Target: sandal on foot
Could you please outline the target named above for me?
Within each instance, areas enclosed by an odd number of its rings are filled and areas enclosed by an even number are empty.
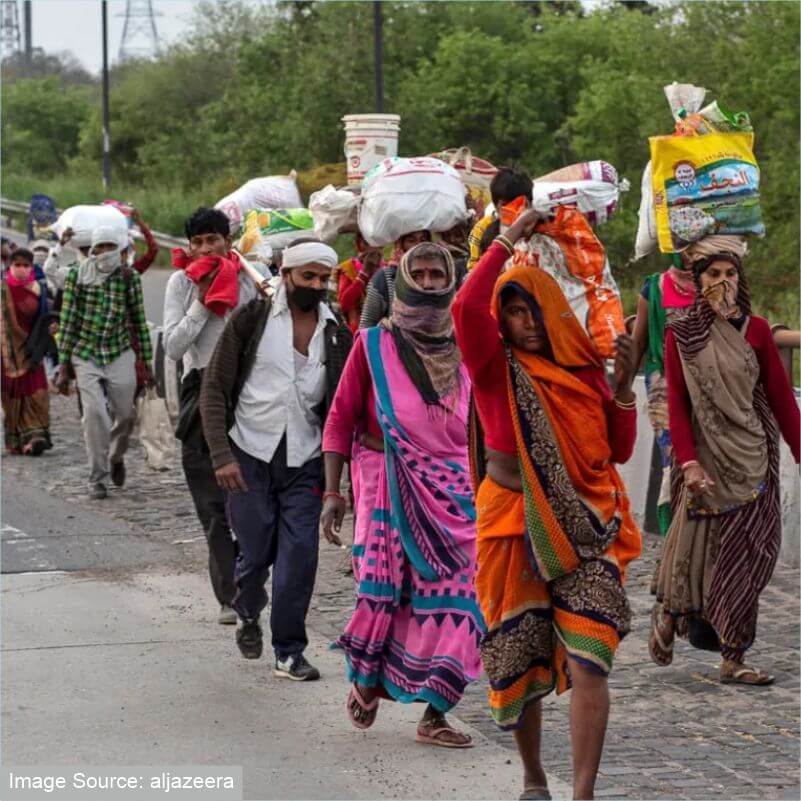
[[[473,742],[470,736],[457,731],[449,725],[445,717],[441,716],[420,722],[417,728],[416,741],[421,743],[448,748],[456,748],[460,749],[473,747]]]
[[[721,671],[720,680],[722,684],[738,684],[754,686],[766,686],[772,684],[776,678],[759,669],[744,665],[740,665],[739,669],[735,669],[731,674],[723,672],[722,666]],[[746,678],[750,676],[754,678]]]
[[[525,787],[523,793],[519,796],[519,801],[551,801],[552,797],[547,787],[547,786],[532,785]]]
[[[369,729],[373,724],[377,716],[377,711],[379,700],[378,696],[368,702],[364,698],[357,686],[354,684],[351,688],[346,705],[348,716],[353,726],[360,729]],[[356,707],[361,712],[361,719],[356,718]]]
[[[35,439],[28,442],[23,448],[22,453],[25,455],[38,456],[42,454],[47,447],[47,442],[43,439]]]
[[[648,647],[649,653],[653,662],[659,666],[667,666],[671,664],[673,657],[673,649],[675,633],[672,633],[669,645],[665,643],[665,631],[660,624],[662,611],[660,605],[654,605],[651,615],[651,636],[649,640]]]

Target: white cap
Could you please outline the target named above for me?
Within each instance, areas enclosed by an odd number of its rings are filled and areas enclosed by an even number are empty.
[[[91,244],[92,249],[99,244],[115,244],[119,250],[127,247],[127,233],[121,233],[119,229],[109,226],[99,226],[92,231]]]

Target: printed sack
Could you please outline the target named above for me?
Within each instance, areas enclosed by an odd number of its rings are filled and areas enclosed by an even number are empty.
[[[702,136],[666,136],[650,138],[655,216],[660,250],[665,253],[677,252],[710,234],[730,234],[764,236],[765,230],[761,211],[759,190],[760,172],[753,153],[753,132],[731,133],[709,133]]]

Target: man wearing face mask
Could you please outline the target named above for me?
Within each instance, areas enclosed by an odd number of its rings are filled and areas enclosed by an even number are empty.
[[[316,575],[320,516],[323,503],[321,441],[322,426],[352,343],[350,328],[325,303],[329,277],[338,260],[335,250],[315,240],[302,240],[283,251],[280,282],[272,299],[258,298],[233,313],[220,336],[202,381],[200,408],[203,426],[217,480],[227,495],[229,520],[239,546],[235,572],[236,593],[232,604],[242,621],[235,638],[244,658],[260,658],[263,647],[259,616],[268,603],[264,585],[273,567],[271,630],[275,661],[275,675],[302,682],[319,678],[319,671],[307,662],[303,654],[307,644],[305,621]]]
[[[90,467],[90,499],[107,498],[107,483],[109,478],[116,487],[125,483],[124,458],[134,417],[134,396],[136,388],[135,357],[129,327],[129,320],[139,341],[141,359],[149,366],[153,357],[139,276],[123,267],[125,241],[116,229],[100,227],[93,232],[89,256],[70,270],[65,283],[59,326],[59,366],[55,386],[65,394],[69,380],[68,366],[72,361],[83,406],[82,426]]]

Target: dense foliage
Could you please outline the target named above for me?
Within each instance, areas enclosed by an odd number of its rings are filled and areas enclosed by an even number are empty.
[[[644,272],[660,267],[658,256],[645,263],[631,264],[642,168],[648,157],[647,136],[669,132],[673,125],[661,87],[674,80],[702,85],[727,109],[749,111],[755,124],[768,237],[754,246],[750,262],[753,282],[762,293],[762,308],[793,319],[797,317],[799,238],[799,6],[798,2],[606,3],[590,11],[577,3],[384,2],[385,109],[402,115],[401,154],[412,155],[463,144],[498,164],[519,163],[535,175],[578,160],[601,158],[611,161],[633,186],[615,220],[600,230],[619,280],[631,292]],[[188,208],[200,201],[212,202],[250,177],[342,161],[342,114],[371,111],[374,103],[373,3],[297,2],[258,7],[233,1],[200,4],[192,34],[155,61],[117,66],[112,75],[111,120],[115,195],[137,200],[159,228],[177,230]],[[73,72],[23,79],[17,70],[6,73],[2,100],[4,192],[74,186],[98,197],[102,139],[99,87],[76,84]]]

